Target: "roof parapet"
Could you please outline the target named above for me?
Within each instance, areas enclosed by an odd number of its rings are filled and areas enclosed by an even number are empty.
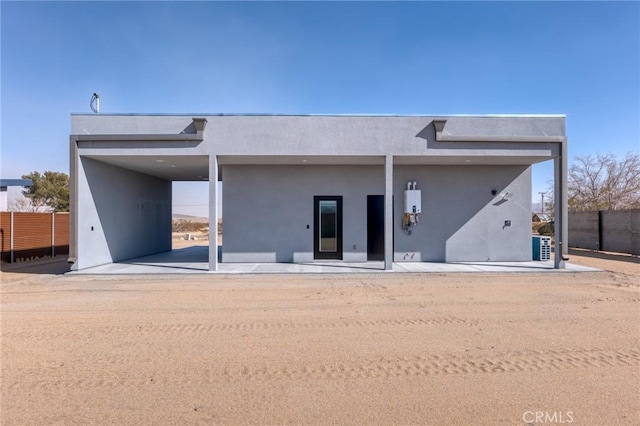
[[[91,141],[95,142],[100,141],[183,141],[185,142],[192,141],[202,142],[204,138],[203,134],[208,119],[201,117],[192,117],[193,122],[182,132],[178,134],[102,134],[74,135],[75,140],[79,142]]]
[[[444,131],[447,119],[436,118],[432,120],[435,131],[435,140],[439,142],[538,142],[542,143],[547,142],[556,142],[561,143],[566,141],[566,137],[562,136],[548,135],[524,136],[526,135],[466,135],[462,134],[460,135],[452,134]]]

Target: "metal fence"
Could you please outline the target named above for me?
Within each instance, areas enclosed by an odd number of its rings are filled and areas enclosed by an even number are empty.
[[[605,211],[569,212],[569,246],[572,247],[603,251],[607,251],[640,255],[640,209],[632,210],[613,210]]]
[[[9,263],[37,258],[69,254],[69,213],[38,213],[16,212],[0,212],[0,229],[1,261]]]

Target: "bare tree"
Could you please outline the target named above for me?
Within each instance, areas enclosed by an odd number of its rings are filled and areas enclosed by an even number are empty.
[[[640,154],[629,152],[623,157],[619,159],[613,154],[602,154],[579,156],[575,158],[568,171],[568,192],[569,210],[576,211],[619,210],[625,209],[640,208]]]
[[[41,211],[42,206],[38,206],[33,204],[30,199],[23,197],[15,199],[10,203],[8,207],[8,211],[13,212],[36,212]]]

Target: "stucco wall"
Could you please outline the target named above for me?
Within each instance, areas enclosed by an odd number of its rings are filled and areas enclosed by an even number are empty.
[[[603,250],[640,255],[640,208],[633,210],[609,211],[604,211],[602,216],[603,222]]]
[[[589,212],[569,212],[568,223],[569,239],[568,243],[570,247],[582,248],[595,250],[599,250],[599,216],[597,211],[593,211]]]
[[[95,134],[128,134],[163,133],[176,134],[190,131],[192,117],[205,117],[208,121],[204,134],[203,154],[207,148],[209,153],[223,156],[246,155],[415,155],[435,156],[466,155],[479,157],[490,156],[506,157],[518,156],[541,160],[558,154],[557,143],[543,143],[518,142],[516,150],[513,143],[501,142],[436,142],[432,120],[436,117],[424,116],[354,116],[236,115],[205,115],[179,116],[90,114],[72,116],[72,134],[86,135]],[[447,118],[446,133],[452,135],[500,136],[527,137],[565,136],[565,118],[561,116],[501,117],[474,117],[452,116]],[[141,144],[126,143],[118,147],[124,155],[130,153],[132,148],[139,148]],[[120,154],[111,142],[109,148],[114,156]],[[92,144],[96,148],[101,144]]]
[[[531,261],[531,238],[530,221],[531,179],[530,168],[525,166],[396,166],[394,176],[394,217],[395,261]],[[343,244],[345,261],[365,261],[367,253],[367,195],[382,195],[384,191],[384,170],[382,166],[223,166],[223,208],[224,226],[222,262],[304,262],[313,260],[313,195],[343,195]],[[412,235],[406,235],[401,228],[404,188],[407,180],[417,181],[422,193],[422,208],[421,223],[412,229]],[[506,192],[514,195],[503,201],[500,195]],[[504,220],[511,220],[511,227],[504,227]],[[496,196],[490,195],[493,188],[498,192]]]
[[[171,182],[103,163],[95,160],[83,157],[80,162],[80,169],[78,173],[78,257],[73,269],[80,269],[160,252],[171,250]]]
[[[367,195],[382,195],[384,191],[384,166],[224,166],[222,170],[223,180],[223,239],[222,262],[305,262],[313,260],[313,195],[343,195],[343,261],[366,261],[367,244],[366,231]]]
[[[640,209],[635,210],[574,212],[569,213],[569,246],[573,247],[633,254],[640,255]],[[600,242],[600,231],[603,236]]]
[[[435,262],[478,261],[528,261],[532,259],[531,236],[531,169],[527,166],[396,166],[394,176],[394,209],[396,217],[394,221],[394,238],[395,242],[394,261],[431,261]],[[412,232],[409,236],[402,231],[400,219],[403,212],[403,191],[408,180],[417,182],[422,192],[422,212],[419,225],[411,228]],[[503,198],[500,194],[511,193],[511,198]],[[511,226],[505,226],[505,220],[511,220]],[[498,192],[494,197],[491,192],[493,188]]]

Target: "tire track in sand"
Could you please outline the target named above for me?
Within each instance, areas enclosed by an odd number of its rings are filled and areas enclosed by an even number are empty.
[[[464,319],[452,316],[441,316],[413,319],[350,320],[345,320],[330,322],[317,321],[283,322],[254,322],[220,323],[163,324],[142,324],[135,326],[104,326],[81,329],[82,326],[73,326],[78,328],[63,329],[59,328],[34,328],[2,332],[2,338],[34,337],[61,337],[65,336],[74,337],[88,335],[110,335],[118,333],[131,333],[141,335],[158,334],[162,335],[173,334],[177,335],[189,333],[194,334],[204,334],[208,333],[263,330],[319,329],[337,329],[359,327],[400,326],[458,325],[477,325],[477,321]]]
[[[481,374],[497,374],[527,372],[618,367],[638,367],[640,363],[640,349],[635,348],[628,350],[603,350],[599,349],[571,350],[522,351],[483,356],[449,354],[396,358],[381,358],[362,361],[295,365],[224,365],[201,368],[179,368],[168,371],[147,372],[144,376],[136,376],[128,371],[116,371],[108,373],[100,373],[92,377],[71,379],[59,377],[46,380],[41,378],[47,373],[46,369],[17,369],[13,371],[21,376],[40,377],[35,380],[10,380],[11,372],[5,372],[5,385],[8,389],[51,390],[89,389],[136,387],[155,385],[187,385],[224,383],[240,383],[250,381],[292,380],[296,381],[325,380],[389,379],[393,378],[444,375]]]

